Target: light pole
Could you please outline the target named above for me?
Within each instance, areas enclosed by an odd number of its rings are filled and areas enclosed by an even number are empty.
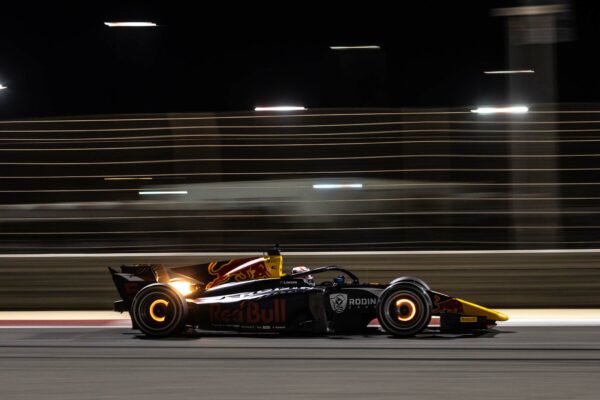
[[[544,133],[527,131],[527,121],[510,123],[510,151],[513,156],[510,160],[511,178],[511,205],[515,248],[547,247],[562,243],[560,224],[560,205],[557,199],[560,193],[559,175],[557,171],[555,114],[549,113],[545,116]],[[511,104],[544,104],[545,111],[552,111],[555,106],[555,42],[568,39],[568,32],[560,32],[557,28],[557,21],[568,13],[569,9],[565,3],[547,1],[524,1],[524,6],[493,9],[492,15],[506,18],[508,50],[508,71],[534,70],[536,74],[508,74],[509,86],[509,98]],[[524,200],[531,197],[540,198],[540,201]],[[514,157],[522,154],[533,155],[534,157]],[[535,213],[531,211],[545,211],[548,213]],[[538,155],[546,155],[549,157],[535,157]],[[539,140],[543,134],[544,140]]]

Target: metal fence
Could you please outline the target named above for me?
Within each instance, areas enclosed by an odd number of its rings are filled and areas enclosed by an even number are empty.
[[[600,224],[600,181],[597,177],[600,148],[600,107],[590,106],[533,106],[526,115],[482,115],[463,110],[313,110],[287,114],[261,113],[130,116],[0,122],[0,254],[0,309],[109,308],[116,294],[104,267],[129,262],[184,264],[229,257],[208,256],[205,252],[243,252],[254,255],[278,243],[285,253],[300,252],[286,259],[286,266],[338,263],[349,266],[367,280],[386,281],[398,275],[418,275],[428,280],[438,289],[465,296],[492,306],[591,307],[599,305],[600,278],[596,248]],[[368,251],[363,255],[333,253],[314,255],[314,251]],[[534,249],[573,249],[588,249],[583,252],[538,252]],[[438,251],[490,249],[482,254]],[[83,256],[38,253],[91,253]],[[427,250],[422,253],[402,253],[411,250]],[[186,250],[202,254],[181,255]],[[499,251],[521,249],[515,253]]]
[[[23,252],[184,251],[254,251],[277,243],[290,250],[337,250],[595,248],[600,225],[599,206],[600,107],[589,106],[533,106],[526,115],[479,115],[468,110],[314,110],[291,113],[260,113],[129,116],[0,122],[0,251],[7,253]]]

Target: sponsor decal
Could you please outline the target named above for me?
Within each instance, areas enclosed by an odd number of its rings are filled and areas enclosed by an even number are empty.
[[[214,262],[209,264],[208,269],[209,274],[215,276],[210,282],[206,284],[206,289],[231,281],[241,281],[268,278],[271,277],[271,273],[264,259],[262,258],[255,259],[238,259],[225,262]]]
[[[351,298],[349,299],[348,300],[348,305],[352,307],[359,307],[366,306],[364,307],[371,306],[375,306],[377,303],[377,298]]]
[[[126,297],[131,301],[132,301],[135,296],[146,284],[143,282],[124,282],[122,287]]]
[[[453,313],[463,313],[463,308],[462,303],[457,300],[450,298],[452,299],[445,300],[438,303],[436,308],[433,310],[436,312],[441,312],[443,311]]]
[[[461,316],[460,318],[460,322],[463,323],[476,323],[477,321],[477,317],[475,316]]]
[[[283,299],[274,299],[273,301],[267,302],[258,302],[250,300],[240,302],[237,307],[226,307],[217,303],[209,305],[209,318],[211,323],[218,324],[262,325],[273,324],[285,324],[286,320],[286,301]]]
[[[348,300],[348,298],[347,294],[341,293],[336,293],[338,294],[334,294],[330,295],[330,303],[333,310],[337,313],[342,313],[346,308]]]
[[[376,306],[377,302],[377,297],[369,297],[349,298],[347,294],[343,293],[330,294],[330,300],[331,308],[338,314],[343,312],[347,309],[358,308],[366,307],[364,308],[372,307]]]

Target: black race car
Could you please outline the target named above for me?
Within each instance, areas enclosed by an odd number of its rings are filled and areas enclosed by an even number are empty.
[[[381,328],[389,334],[401,337],[413,336],[425,330],[434,316],[439,316],[439,332],[473,332],[489,329],[498,321],[506,321],[509,317],[499,312],[431,290],[425,282],[415,277],[399,277],[388,284],[362,283],[352,272],[337,266],[327,266],[310,269],[303,267],[295,268],[290,275],[282,273],[282,257],[277,248],[260,257],[231,260],[179,267],[166,267],[162,265],[123,265],[120,272],[109,268],[121,299],[114,304],[115,311],[129,311],[134,329],[138,329],[148,336],[163,337],[179,333],[191,328],[224,331],[309,333],[317,334],[340,333],[357,333],[365,330],[374,319],[378,319]],[[331,271],[338,275],[332,280],[315,283],[314,276]]]

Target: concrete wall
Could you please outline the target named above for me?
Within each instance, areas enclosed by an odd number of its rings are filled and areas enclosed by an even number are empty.
[[[297,253],[288,254],[284,259],[284,268],[287,272],[295,265],[318,266],[332,264],[347,266],[363,280],[370,282],[387,282],[396,276],[413,275],[425,279],[434,289],[495,307],[600,307],[600,252],[585,251],[552,253],[534,252],[455,253],[445,252],[431,254],[413,253],[369,254],[318,254],[304,255]],[[182,265],[220,259],[238,258],[243,255],[190,253],[182,255],[154,255],[146,254],[128,255],[60,256],[1,256],[0,261],[0,310],[89,309],[110,309],[117,295],[106,267],[118,266],[122,263],[162,263],[170,265]]]

